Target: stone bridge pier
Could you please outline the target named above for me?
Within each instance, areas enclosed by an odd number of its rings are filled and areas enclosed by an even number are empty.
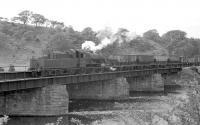
[[[129,94],[129,85],[124,77],[119,77],[121,78],[116,78],[112,79],[99,81],[93,82],[83,83],[73,84],[67,85],[67,90],[69,94],[69,98],[72,99],[87,99],[104,100],[115,100],[128,98]]]
[[[22,115],[39,116],[43,116],[60,115],[68,113],[68,104],[69,100],[68,93],[66,89],[66,85],[49,85],[49,86],[38,88],[23,90],[0,93],[0,114],[5,115]]]
[[[164,85],[176,85],[176,80],[181,78],[181,75],[178,73],[172,73],[168,74],[162,74],[163,79],[164,81]]]
[[[127,80],[129,84],[130,91],[141,92],[160,92],[164,91],[164,84],[163,79],[161,75],[162,74],[151,74],[153,75],[149,75],[134,77],[128,77]]]

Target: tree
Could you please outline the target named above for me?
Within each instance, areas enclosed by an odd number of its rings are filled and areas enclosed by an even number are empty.
[[[159,34],[156,29],[151,29],[153,30],[148,30],[147,32],[143,33],[143,37],[147,39],[152,40],[156,42],[160,42],[161,38],[160,38]]]
[[[186,37],[186,32],[179,30],[172,30],[170,31],[166,32],[168,33],[163,34],[161,38],[162,38],[162,41],[165,41],[165,48],[167,48],[169,53],[169,55],[177,55],[181,54],[182,50],[184,54],[186,52],[187,52],[188,49],[186,48],[190,48],[191,45],[188,43],[188,39]]]
[[[9,37],[4,33],[0,32],[0,48],[5,47],[7,43]]]
[[[51,25],[51,21],[47,19],[46,19],[45,23],[46,27],[52,26]]]
[[[84,41],[92,41],[96,43],[97,41],[96,32],[93,31],[91,27],[87,27],[85,28],[81,31],[81,35],[82,35]]]
[[[65,27],[64,22],[57,22],[56,27],[56,28],[61,29],[63,29]]]
[[[8,22],[10,20],[7,18],[0,17],[0,21]]]
[[[167,41],[170,42],[176,42],[186,39],[186,37],[187,33],[183,31],[179,30],[173,30],[171,31],[166,32],[168,33],[163,34],[162,38]]]
[[[57,21],[51,20],[50,19],[51,26],[52,28],[56,28],[55,27],[57,23]]]
[[[52,38],[48,46],[50,46],[48,47],[54,50],[65,51],[69,49],[72,49],[73,47],[73,40],[68,37],[67,34],[63,33],[56,33]]]
[[[64,31],[66,35],[66,38],[69,39],[67,40],[72,42],[75,47],[76,45],[76,48],[81,48],[81,46],[84,41],[83,37],[81,33],[82,32],[75,31],[72,26],[68,26],[70,27],[66,27],[65,26]]]
[[[72,26],[68,26],[70,27],[65,27],[64,30],[67,34],[71,33],[71,34],[75,33],[75,31]]]
[[[6,23],[2,25],[1,28],[0,32],[4,33],[9,36],[12,36],[15,32],[13,29],[12,25],[8,23]]]
[[[193,45],[192,50],[189,50],[192,52],[191,56],[200,55],[200,39],[194,39],[192,38],[187,40],[192,44],[192,47]]]
[[[117,35],[123,38],[127,37],[126,36],[126,32],[127,33],[130,31],[124,28],[119,28],[116,34]]]
[[[53,21],[55,20],[50,20],[51,26],[53,28],[63,29],[65,26],[63,22]]]
[[[30,16],[31,18],[32,12],[30,11],[27,10],[20,12],[17,17],[13,17],[12,20],[14,21],[18,21],[24,24],[27,24],[30,20]]]
[[[0,17],[0,21],[1,21],[5,18],[2,17]]]
[[[114,34],[115,40],[116,41],[119,43],[122,43],[127,41],[128,39],[127,34],[129,31],[127,29],[123,28],[119,28],[117,32],[117,33]]]
[[[43,15],[39,14],[32,14],[31,19],[32,17],[32,24],[35,24],[36,27],[38,27],[38,25],[43,25],[46,21],[47,20]]]
[[[19,18],[20,17],[14,17],[10,20],[16,23],[17,22],[21,22]]]

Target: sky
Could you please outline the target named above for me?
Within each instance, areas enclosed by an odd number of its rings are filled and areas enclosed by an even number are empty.
[[[188,37],[200,38],[200,0],[1,0],[0,17],[5,17],[10,18],[15,16],[19,13],[24,10],[29,10],[43,15],[49,19],[56,20],[62,22],[67,26],[71,25],[76,30],[81,30],[87,27],[92,27],[94,31],[100,30],[106,27],[111,27],[115,31],[119,28],[126,28],[130,31],[140,35],[144,32],[151,29],[157,29],[161,36],[165,32],[172,30],[176,30],[178,29],[187,32]]]

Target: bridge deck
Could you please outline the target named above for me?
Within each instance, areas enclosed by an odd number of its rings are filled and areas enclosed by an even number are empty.
[[[158,69],[153,69],[139,70],[127,71],[109,72],[104,73],[86,74],[75,75],[59,76],[48,77],[32,78],[18,79],[6,80],[0,81],[0,92],[17,90],[35,88],[42,87],[53,84],[68,84],[81,83],[97,81],[104,80],[112,79],[118,77],[135,77],[144,75],[148,75],[156,73],[162,73],[177,72],[181,70],[181,68],[160,68]]]
[[[6,72],[0,72],[0,80],[4,80],[17,79],[31,78],[45,76],[56,76],[67,75],[84,74],[97,73],[108,72],[108,68],[102,67],[80,67],[82,68],[77,68],[59,69],[44,70],[36,71],[30,71]],[[118,66],[114,66],[112,67],[117,69],[117,71],[135,70],[147,69],[160,68],[183,67],[195,65],[198,65],[198,63],[168,63],[166,64],[158,64],[134,65],[128,65]],[[70,70],[74,72],[69,73],[64,71],[71,71]],[[46,73],[47,72],[49,73]]]
[[[57,76],[39,77],[34,77],[36,78],[26,75],[32,73],[30,72],[24,72],[27,73],[23,78],[23,72],[13,72],[11,76],[8,77],[11,79],[0,79],[0,92],[1,92],[26,89],[42,87],[52,84],[67,84],[82,83],[96,81],[112,79],[118,77],[136,77],[144,75],[149,75],[157,73],[161,73],[161,74],[165,73],[178,72],[184,67],[195,66],[199,66],[200,62],[195,62],[197,63],[181,63],[162,65],[155,65],[153,68],[149,69],[150,67],[144,65],[138,66],[140,67],[133,65],[135,66],[131,65],[120,67],[118,71],[106,72],[102,72],[86,74],[66,75],[65,74]],[[1,73],[0,76],[7,75],[10,73]],[[17,77],[13,78],[13,76],[17,76],[18,75],[21,77]]]

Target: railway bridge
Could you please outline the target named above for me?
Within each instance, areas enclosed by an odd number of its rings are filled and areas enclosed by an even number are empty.
[[[195,62],[191,63],[179,63],[161,64],[137,65],[127,65],[122,67],[115,71],[108,71],[98,70],[99,72],[94,72],[77,74],[73,75],[65,74],[60,75],[56,74],[48,76],[32,77],[32,71],[16,72],[0,72],[0,114],[15,115],[35,115],[37,116],[42,115],[47,116],[68,114],[68,109],[69,99],[104,99],[108,100],[119,99],[126,99],[129,95],[129,91],[157,91],[161,92],[164,91],[164,85],[166,77],[171,74],[180,72],[184,67],[199,66],[200,62]]]

